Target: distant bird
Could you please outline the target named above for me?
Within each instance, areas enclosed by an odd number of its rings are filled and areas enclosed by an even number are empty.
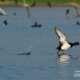
[[[77,23],[76,21],[77,25],[80,25],[80,22],[77,21]]]
[[[23,4],[24,2],[23,6],[25,7],[29,17],[30,17],[29,6],[30,5],[26,4],[25,0],[23,0]]]
[[[37,4],[36,3],[37,2],[32,3],[31,7],[33,7]]]
[[[80,17],[80,14],[77,7],[75,5],[76,12],[78,17]]]
[[[30,55],[32,53],[28,52],[24,52],[19,54],[17,55]]]
[[[13,15],[17,15],[17,13],[13,13]]]
[[[0,8],[0,15],[5,16],[7,16],[7,14],[4,10]]]
[[[51,7],[51,3],[49,2],[47,2],[47,4],[50,8]]]
[[[37,23],[36,21],[34,24],[35,25],[30,26],[33,27],[41,27],[42,25]]]
[[[8,24],[7,20],[4,20],[3,25],[8,25]]]
[[[57,54],[60,55],[59,52],[60,51],[64,51],[68,49],[74,47],[72,46],[80,45],[80,43],[78,42],[73,42],[75,43],[68,42],[67,38],[66,38],[65,34],[62,33],[59,29],[55,27],[55,32],[59,38],[59,46],[55,49],[59,49],[58,50]]]
[[[71,12],[70,11],[68,8],[66,11],[66,15],[67,15]]]

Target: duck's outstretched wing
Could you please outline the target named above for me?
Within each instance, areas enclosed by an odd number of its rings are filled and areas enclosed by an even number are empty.
[[[62,44],[67,43],[68,43],[68,41],[65,35],[65,34],[62,33],[59,29],[55,27],[55,32],[59,38],[60,44],[64,45]]]

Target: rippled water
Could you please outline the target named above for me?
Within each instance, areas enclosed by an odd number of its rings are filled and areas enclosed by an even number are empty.
[[[71,60],[63,62],[61,62],[57,61],[57,52],[56,48],[58,45],[58,39],[54,31],[55,26],[59,28],[61,31],[65,33],[69,41],[73,42],[76,41],[80,41],[80,25],[78,25],[77,26],[76,21],[80,21],[80,18],[75,16],[77,16],[74,7],[54,7],[50,8],[46,7],[42,8],[32,8],[28,9],[30,10],[31,17],[28,17],[28,15],[25,8],[21,7],[2,7],[8,14],[8,16],[6,17],[4,16],[0,16],[0,79],[3,80],[79,80],[80,76],[79,76],[80,74],[78,71],[80,71],[80,59]],[[76,46],[78,47],[73,47],[73,48],[66,51],[64,51],[68,54],[73,55],[80,56],[80,46]],[[42,27],[40,28],[32,28],[31,25],[33,25],[36,21],[40,24],[42,24]],[[17,55],[28,51],[30,48],[30,55]],[[8,25],[4,26],[2,22],[6,19],[8,21]],[[66,9],[70,9],[70,13],[69,15],[65,15],[66,11]],[[18,15],[13,15],[13,13],[15,13]],[[77,75],[78,73],[79,75]]]

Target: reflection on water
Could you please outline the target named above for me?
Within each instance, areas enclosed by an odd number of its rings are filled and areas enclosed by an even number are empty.
[[[79,59],[73,60],[64,61],[64,62],[57,61],[56,56],[57,58],[57,53],[56,55],[57,50],[55,49],[58,44],[58,40],[54,31],[54,28],[55,26],[60,28],[68,37],[69,41],[73,42],[76,41],[80,41],[80,36],[79,38],[80,31],[80,27],[76,23],[77,20],[80,20],[80,18],[76,18],[74,15],[76,15],[75,11],[73,7],[61,7],[45,8],[30,8],[30,11],[31,17],[28,17],[28,16],[25,9],[22,7],[3,7],[3,9],[8,13],[8,17],[0,16],[0,79],[3,80],[42,80],[72,80],[70,79],[75,80],[74,76],[74,71],[80,69],[80,63],[79,65],[80,60]],[[73,47],[73,48],[66,51],[68,54],[69,55],[74,55],[78,56],[80,51],[79,46],[77,47]],[[36,20],[39,24],[40,22],[43,26],[40,28],[32,28],[31,26]],[[69,8],[71,14],[68,15],[68,19],[67,16],[65,14],[65,10],[68,8]],[[32,54],[28,55],[17,55],[28,51]],[[8,25],[4,26],[2,22],[6,19],[8,21]],[[13,13],[15,13],[16,11],[16,15],[14,17]],[[33,48],[29,45],[33,45],[34,44]],[[37,41],[37,42],[34,41],[38,40]],[[71,15],[72,13],[73,15]]]

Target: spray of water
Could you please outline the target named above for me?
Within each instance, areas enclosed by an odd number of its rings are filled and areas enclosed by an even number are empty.
[[[31,45],[27,51],[27,53],[30,52],[30,51],[37,42],[37,40],[32,44]]]

